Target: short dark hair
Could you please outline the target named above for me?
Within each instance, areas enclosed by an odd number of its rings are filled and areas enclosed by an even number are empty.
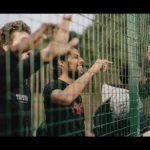
[[[52,62],[53,68],[53,79],[56,80],[57,80],[59,76],[59,72],[58,68],[59,64],[58,66],[58,60],[63,60],[64,62],[69,53],[61,56],[59,56],[54,58]],[[69,36],[69,40],[67,41],[71,41],[73,38],[78,37],[80,40],[80,35],[73,31],[70,31]],[[75,46],[76,49],[78,49],[78,46],[80,45]]]
[[[56,57],[54,58],[52,62],[53,68],[53,79],[56,80],[58,79],[59,75],[58,65],[58,61],[59,59],[65,61],[66,55],[61,55],[63,56],[58,57],[60,58]]]

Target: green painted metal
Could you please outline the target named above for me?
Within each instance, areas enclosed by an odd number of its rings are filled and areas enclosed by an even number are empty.
[[[139,136],[140,127],[139,120],[140,122],[139,113],[139,107],[138,109],[139,103],[139,90],[138,85],[139,87],[138,76],[138,49],[137,45],[138,35],[138,15],[132,14],[127,14],[127,36],[128,52],[128,56],[129,74],[129,87],[130,105],[130,131],[131,135],[135,136]]]

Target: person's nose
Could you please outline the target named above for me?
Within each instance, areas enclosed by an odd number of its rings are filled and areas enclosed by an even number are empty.
[[[80,64],[81,66],[84,62],[84,61],[80,56]]]

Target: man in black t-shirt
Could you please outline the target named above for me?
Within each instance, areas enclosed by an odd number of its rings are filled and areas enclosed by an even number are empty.
[[[26,86],[25,80],[29,78],[31,74],[35,73],[39,68],[40,70],[41,65],[40,60],[46,64],[58,55],[64,54],[70,50],[72,46],[76,45],[78,43],[78,39],[74,39],[68,44],[69,33],[68,35],[69,24],[71,20],[70,16],[67,17],[63,17],[61,23],[57,25],[51,24],[43,24],[37,31],[30,35],[30,30],[29,26],[22,21],[15,21],[4,25],[0,30],[0,52],[1,50],[0,59],[0,136],[31,136],[31,96],[30,89]],[[29,53],[29,50],[34,48],[41,43],[45,39],[46,35],[44,34],[49,28],[50,27],[56,30],[53,30],[52,38],[49,44],[43,49],[39,53],[26,57]],[[33,64],[33,67],[31,67],[31,60]]]
[[[107,69],[107,64],[111,63],[110,61],[106,60],[97,59],[97,60],[89,70],[85,73],[83,73],[83,68],[82,68],[84,61],[80,56],[80,54],[77,49],[77,47],[74,47],[67,55],[56,57],[53,61],[54,73],[53,71],[54,77],[54,81],[46,85],[43,94],[44,98],[44,102],[46,117],[46,122],[48,131],[47,136],[85,136],[85,125],[84,120],[85,122],[84,113],[82,99],[80,95],[86,85],[94,74],[104,67],[104,71],[108,70]],[[93,134],[89,131],[87,131],[88,135],[86,136],[93,136]],[[39,136],[39,132],[40,130],[38,128],[37,132],[37,136]],[[43,124],[44,126],[44,133],[45,131],[45,124]]]

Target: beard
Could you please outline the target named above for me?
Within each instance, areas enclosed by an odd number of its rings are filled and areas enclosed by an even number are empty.
[[[84,74],[82,73],[81,73],[78,71],[73,71],[69,70],[68,72],[68,76],[73,79],[76,80],[77,79],[82,75]]]

